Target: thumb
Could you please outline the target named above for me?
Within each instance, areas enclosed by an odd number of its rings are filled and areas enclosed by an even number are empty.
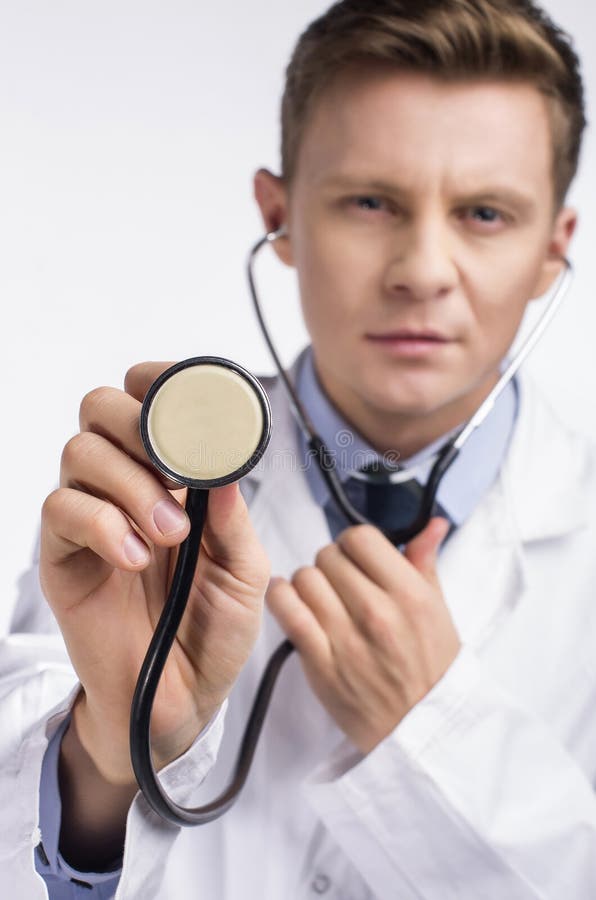
[[[211,556],[216,557],[221,561],[234,557],[239,546],[246,541],[246,530],[250,528],[250,524],[247,509],[237,483],[218,488],[213,488],[209,492],[207,516],[203,534],[203,540]]]
[[[252,580],[259,575],[258,580],[263,576],[266,587],[269,571],[268,560],[253,528],[245,501],[237,483],[218,488],[211,489],[209,493],[207,517],[203,534],[203,542],[209,556],[215,562],[240,579]]]
[[[404,555],[408,560],[429,582],[439,584],[436,570],[438,551],[440,546],[446,537],[449,530],[449,523],[445,518],[434,517],[429,522],[425,529],[416,536],[405,548]]]

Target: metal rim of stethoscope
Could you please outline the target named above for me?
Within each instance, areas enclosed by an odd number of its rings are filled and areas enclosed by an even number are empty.
[[[560,306],[569,289],[573,275],[572,264],[564,256],[560,261],[564,267],[547,295],[546,308],[513,357],[506,366],[495,386],[468,421],[449,438],[436,453],[432,467],[422,494],[419,512],[415,519],[405,528],[385,533],[396,546],[404,545],[423,529],[431,517],[435,499],[442,478],[470,437],[489,415],[498,399],[540,339]],[[247,276],[253,305],[261,331],[290,401],[291,407],[333,499],[351,524],[372,524],[351,503],[336,472],[333,455],[322,441],[304,407],[277,352],[264,317],[257,289],[254,269],[256,258],[262,247],[288,235],[283,225],[277,230],[269,232],[256,242],[249,254],[247,265]],[[416,468],[397,467],[384,473],[384,480],[389,483],[405,482],[414,479]],[[361,480],[378,480],[359,473]]]
[[[270,441],[272,427],[271,420],[271,410],[268,396],[259,381],[243,367],[229,359],[217,356],[190,357],[173,365],[161,374],[152,384],[143,401],[140,418],[140,432],[145,451],[153,464],[162,474],[179,484],[194,489],[205,490],[221,487],[239,480],[251,471],[261,459]],[[152,404],[157,394],[169,379],[186,369],[203,365],[211,365],[226,369],[234,373],[249,384],[258,401],[262,417],[262,426],[260,438],[249,459],[234,470],[223,476],[206,480],[184,476],[172,469],[156,451],[150,434],[149,417]]]

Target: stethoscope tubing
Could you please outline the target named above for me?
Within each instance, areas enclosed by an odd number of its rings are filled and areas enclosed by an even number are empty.
[[[245,729],[232,776],[228,785],[214,800],[200,807],[188,808],[181,806],[166,794],[155,772],[151,752],[150,726],[152,709],[159,683],[187,604],[199,556],[201,540],[208,509],[208,490],[188,488],[185,507],[191,521],[191,531],[180,547],[169,594],[142,666],[132,701],[130,723],[130,748],[133,771],[145,799],[155,812],[175,826],[192,826],[206,824],[223,815],[233,804],[246,782],[277,678],[285,661],[294,649],[290,641],[284,641],[270,658],[261,680]]]
[[[150,730],[151,712],[161,676],[185,610],[198,560],[208,505],[208,490],[188,487],[186,505],[192,529],[180,548],[168,597],[142,666],[132,703],[130,730],[131,759],[135,775],[146,800],[155,812],[174,825],[189,826],[205,824],[214,820],[230,809],[246,782],[277,678],[284,663],[294,650],[292,643],[286,639],[272,655],[262,677],[246,726],[230,782],[218,797],[202,807],[185,808],[173,801],[162,788],[154,768],[151,753]],[[418,516],[407,528],[386,535],[398,546],[406,543],[424,528],[430,518],[440,482],[470,436],[488,416],[496,401],[535,345],[553,317],[569,287],[572,271],[570,263],[564,259],[564,270],[540,319],[506,368],[493,389],[472,417],[438,452],[425,487]],[[255,244],[250,253],[248,263],[248,279],[253,303],[262,332],[296,415],[331,494],[350,524],[362,524],[369,521],[352,506],[346,495],[336,471],[332,455],[316,431],[293,386],[276,351],[261,309],[255,283],[253,267],[256,255],[262,247],[280,237],[282,231],[267,234]]]

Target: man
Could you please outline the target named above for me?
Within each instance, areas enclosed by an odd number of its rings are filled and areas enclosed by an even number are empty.
[[[301,657],[290,661],[274,698],[253,773],[236,807],[215,824],[181,833],[157,818],[137,794],[128,754],[128,716],[136,675],[165,596],[173,552],[189,530],[180,499],[149,467],[138,436],[139,403],[162,366],[148,363],[128,372],[125,393],[104,388],[87,395],[81,408],[81,433],[64,450],[60,487],[44,505],[40,576],[82,687],[66,698],[65,673],[46,664],[41,675],[25,669],[26,646],[5,663],[4,703],[19,711],[3,762],[5,803],[21,837],[8,840],[5,869],[15,896],[45,896],[31,858],[53,897],[73,896],[251,898],[324,895],[346,898],[588,898],[596,888],[596,723],[591,712],[596,679],[592,653],[595,488],[592,451],[562,427],[525,382],[512,385],[441,485],[439,515],[401,554],[372,526],[345,529],[315,473],[299,468],[303,448],[278,383],[269,383],[276,431],[266,464],[246,484],[251,519],[237,488],[212,492],[203,554],[186,614],[152,714],[154,756],[168,791],[186,806],[212,798],[228,772],[263,663],[286,633]],[[577,62],[566,40],[530,2],[489,0],[344,0],[306,30],[290,64],[283,107],[282,177],[259,171],[254,187],[267,231],[286,228],[274,246],[281,259],[298,270],[302,308],[313,345],[295,368],[300,394],[328,442],[349,429],[356,451],[392,452],[424,468],[437,445],[472,414],[493,386],[530,299],[543,293],[558,274],[575,226],[575,215],[563,202],[577,162],[584,115]],[[270,560],[274,576],[258,638],[261,605]],[[291,447],[298,465],[279,469],[275,461]],[[350,459],[339,472],[350,483]]]

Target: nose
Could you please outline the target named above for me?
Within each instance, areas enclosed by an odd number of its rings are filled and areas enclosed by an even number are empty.
[[[385,285],[388,296],[413,299],[426,302],[445,297],[457,286],[459,277],[455,259],[455,248],[453,238],[449,231],[448,224],[443,222],[437,215],[413,220],[405,231],[401,232],[397,245],[392,246],[392,255],[386,270]]]

